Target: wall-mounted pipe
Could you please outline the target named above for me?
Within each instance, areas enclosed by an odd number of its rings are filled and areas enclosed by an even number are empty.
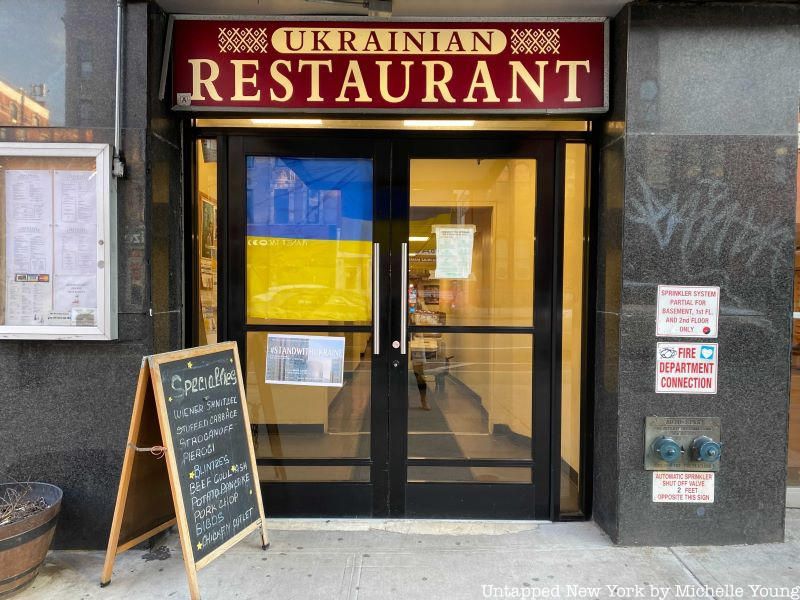
[[[116,63],[115,96],[115,114],[114,137],[114,144],[112,164],[112,176],[119,178],[124,177],[125,164],[121,154],[122,100],[122,81],[123,41],[125,10],[125,0],[117,0]]]

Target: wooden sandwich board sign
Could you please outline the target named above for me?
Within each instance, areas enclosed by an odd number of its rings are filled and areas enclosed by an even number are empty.
[[[101,582],[101,587],[110,583],[115,556],[177,523],[192,600],[200,600],[197,571],[254,531],[260,529],[263,550],[269,545],[236,342],[223,343],[145,357],[140,370],[120,482]]]

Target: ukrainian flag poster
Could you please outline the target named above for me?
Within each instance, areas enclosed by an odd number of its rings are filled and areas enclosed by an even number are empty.
[[[247,231],[246,260],[247,320],[251,323],[265,321],[293,321],[369,322],[371,318],[371,285],[373,190],[371,161],[366,159],[292,158],[247,156]]]

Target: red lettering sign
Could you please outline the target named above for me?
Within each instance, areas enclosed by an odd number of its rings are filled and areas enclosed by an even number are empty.
[[[656,369],[656,393],[707,394],[717,394],[718,344],[711,343],[662,342],[657,344]]]
[[[175,110],[190,110],[364,112],[420,112],[432,114],[450,112],[498,113],[603,112],[608,108],[608,24],[606,18],[576,21],[439,21],[429,22],[313,20],[207,20],[177,17],[172,30],[173,102]]]

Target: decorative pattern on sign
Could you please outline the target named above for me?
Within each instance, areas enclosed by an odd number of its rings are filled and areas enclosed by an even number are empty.
[[[269,35],[265,28],[241,28],[237,27],[229,28],[220,26],[218,34],[218,42],[220,53],[231,52],[256,52],[267,53]]]
[[[560,47],[560,37],[558,29],[512,29],[511,36],[511,46],[512,54],[545,54],[547,53],[558,54]]]

